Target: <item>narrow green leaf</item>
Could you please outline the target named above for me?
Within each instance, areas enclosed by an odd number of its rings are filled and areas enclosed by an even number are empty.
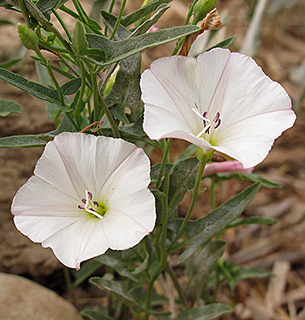
[[[207,216],[201,219],[194,221],[189,221],[185,229],[185,231],[189,239],[189,248],[185,250],[182,254],[179,259],[179,263],[182,263],[194,254],[198,249],[209,241],[213,237],[223,230],[229,224],[241,214],[249,203],[251,202],[260,188],[260,183],[257,183],[250,186],[238,195],[232,199],[223,204],[212,212]]]
[[[77,20],[75,26],[73,34],[72,45],[72,47],[75,53],[80,56],[86,54],[87,50],[87,49],[89,46],[86,36],[84,28],[82,24],[79,20]]]
[[[17,148],[26,147],[39,147],[43,146],[48,142],[42,139],[41,139],[39,135],[20,135],[16,136],[13,136],[0,138],[0,148],[14,148],[19,147]]]
[[[233,43],[237,36],[238,35],[233,35],[235,36],[232,36],[222,41],[211,47],[206,51],[208,51],[215,48],[227,48]]]
[[[50,11],[57,8],[65,2],[69,1],[68,0],[64,1],[60,0],[39,0],[36,4],[37,7],[41,12],[46,13],[44,12]]]
[[[262,186],[269,188],[281,188],[282,186],[267,179],[260,176],[260,175],[253,173],[249,174],[233,173],[233,174],[229,172],[222,172],[214,175],[216,177],[218,182],[234,179],[249,181],[254,182],[260,182]]]
[[[180,314],[176,319],[177,320],[212,320],[224,314],[229,313],[233,311],[229,306],[223,304],[215,303],[216,304],[212,304],[201,306],[197,308],[193,308],[186,311]]]
[[[121,276],[126,277],[133,281],[137,282],[138,281],[136,277],[130,272],[129,272],[127,267],[123,261],[119,259],[112,256],[110,256],[106,254],[104,254],[94,259],[97,261],[104,265],[105,265],[112,268],[120,274]]]
[[[124,26],[128,26],[137,21],[145,17],[152,12],[157,9],[160,4],[167,3],[171,2],[173,0],[154,0],[152,1],[151,1],[146,5],[142,7],[138,10],[122,18],[121,23]]]
[[[91,320],[116,320],[115,318],[111,317],[101,310],[98,311],[93,309],[89,307],[81,311],[81,315],[86,317],[90,319]]]
[[[277,220],[271,218],[259,217],[247,217],[249,218],[237,219],[232,223],[227,226],[227,229],[232,228],[239,226],[254,224],[261,225],[273,225],[277,223]]]
[[[63,85],[62,85],[61,89],[64,96],[67,95],[71,95],[77,92],[81,85],[81,78],[76,78],[67,82]]]
[[[131,36],[136,36],[144,33],[148,31],[153,25],[157,23],[157,22],[164,13],[166,10],[170,8],[170,6],[164,3],[165,4],[161,4],[156,10],[155,14],[151,17],[148,19],[147,19],[139,26],[133,31]]]
[[[122,301],[125,304],[129,307],[134,310],[138,310],[141,308],[140,307],[137,302],[133,299],[132,295],[127,291],[123,285],[123,284],[118,281],[115,281],[107,280],[97,277],[95,277],[90,279],[91,284],[92,283],[98,287],[104,290],[108,293],[112,294]]]
[[[174,169],[173,174],[172,172],[170,180],[169,197],[170,201],[168,206],[171,208],[177,205],[183,198],[185,194],[189,189],[193,188],[198,170],[199,166],[199,161],[195,158],[190,158],[180,162]]]
[[[105,66],[111,64],[129,57],[130,56],[140,52],[145,49],[153,47],[167,43],[178,39],[189,34],[191,34],[200,30],[200,28],[196,26],[181,26],[179,27],[171,28],[143,34],[135,37],[128,38],[124,40],[118,41],[112,41],[105,37],[99,35],[91,34],[87,34],[87,39],[89,43],[90,48],[96,49],[100,49],[100,57],[97,56],[97,51],[95,51],[94,60],[99,59],[95,62],[101,66]],[[88,53],[88,57],[90,57],[90,53]]]
[[[196,255],[195,255],[193,259],[188,260],[186,267],[185,273],[188,277],[192,285],[192,291],[198,299],[200,297],[201,293],[205,286],[214,268],[216,262],[222,255],[225,249],[226,243],[221,241],[214,241],[209,243]]]
[[[0,117],[5,117],[12,113],[22,113],[23,111],[21,105],[13,101],[4,100],[0,100]]]
[[[154,181],[158,180],[158,179],[160,172],[161,167],[161,163],[157,163],[151,167],[151,180]],[[172,164],[166,164],[163,171],[163,176],[168,173],[171,169],[172,168]]]
[[[47,70],[42,64],[37,61],[35,61],[35,65],[39,80],[40,83],[45,86],[50,87],[51,87],[51,80]],[[47,101],[46,104],[46,110],[48,118],[53,119],[55,118],[59,109],[59,107],[55,104],[51,103]]]
[[[115,25],[117,20],[117,17],[106,11],[102,11],[101,13],[104,23],[109,27],[110,31],[113,31]],[[131,31],[130,31],[120,24],[119,25],[115,35],[116,39],[121,40],[122,40],[129,37],[132,34]]]
[[[14,73],[10,71],[0,67],[0,79],[5,81],[18,88],[25,91],[38,98],[55,104],[59,106],[65,113],[71,111],[67,108],[64,108],[61,104],[57,90],[42,85],[28,80],[20,75]]]
[[[145,252],[146,256],[143,262],[136,268],[135,269],[132,273],[132,274],[137,275],[144,271],[148,266],[149,259],[149,255],[148,252]]]
[[[92,259],[92,260],[82,263],[81,266],[80,270],[76,271],[77,270],[73,270],[73,274],[75,278],[74,283],[73,281],[72,285],[74,288],[78,286],[87,279],[92,276],[92,275],[97,269],[101,267],[102,263],[96,260],[97,259]]]

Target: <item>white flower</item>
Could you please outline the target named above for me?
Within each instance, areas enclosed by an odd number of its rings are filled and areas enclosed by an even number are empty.
[[[47,144],[43,154],[37,163],[32,177],[19,189],[13,200],[12,211],[17,229],[35,242],[42,243],[42,247],[51,247],[58,259],[66,266],[79,269],[81,262],[104,253],[107,249],[122,250],[130,248],[140,242],[142,238],[153,230],[156,218],[154,197],[147,187],[150,181],[150,162],[143,150],[123,140],[75,133],[63,133]]]
[[[189,57],[176,56],[161,58],[152,63],[150,69],[144,72],[141,79],[142,99],[145,105],[144,124],[144,130],[150,138],[157,140],[168,137],[184,139],[200,147],[204,153],[213,149],[241,162],[245,168],[254,166],[261,162],[267,155],[275,139],[285,130],[291,127],[295,120],[295,115],[291,108],[290,98],[282,87],[265,75],[252,58],[238,53],[232,53],[228,50],[218,48],[202,54],[197,59]]]

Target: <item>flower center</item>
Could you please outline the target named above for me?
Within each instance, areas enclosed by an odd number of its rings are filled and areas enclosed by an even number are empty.
[[[205,111],[202,115],[199,111],[199,109],[197,105],[195,103],[195,107],[197,108],[192,108],[192,110],[198,117],[202,119],[203,123],[203,129],[195,136],[197,137],[201,137],[205,138],[205,135],[210,135],[211,132],[216,129],[221,125],[220,113],[218,111],[216,114],[212,122],[207,117],[207,111]]]
[[[86,190],[86,198],[85,198],[81,200],[84,205],[78,205],[78,208],[85,211],[95,218],[103,219],[103,218],[107,211],[107,208],[105,204],[100,202],[93,199],[93,197],[92,193]]]

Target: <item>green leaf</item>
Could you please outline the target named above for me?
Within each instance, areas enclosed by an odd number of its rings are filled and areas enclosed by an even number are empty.
[[[155,0],[151,1],[146,5],[142,7],[138,10],[128,15],[123,17],[121,21],[121,24],[126,27],[139,20],[145,17],[152,12],[157,9],[160,4],[167,3],[171,2],[173,0]]]
[[[0,100],[0,117],[5,117],[12,113],[22,113],[23,111],[21,105],[13,101],[4,100]]]
[[[42,64],[37,61],[35,61],[35,65],[39,80],[40,83],[45,86],[50,87],[51,87],[51,80],[47,70]],[[47,101],[46,104],[46,110],[48,118],[53,119],[55,118],[59,109],[59,107],[55,104],[51,103]]]
[[[129,57],[130,56],[140,52],[145,49],[153,47],[173,41],[178,39],[189,34],[191,34],[200,30],[200,28],[196,26],[183,26],[168,29],[160,30],[156,32],[145,33],[135,37],[128,38],[124,40],[118,41],[112,41],[105,37],[99,35],[91,34],[87,34],[87,39],[89,43],[90,48],[96,49],[100,49],[100,58],[97,54],[95,50],[94,59],[99,61],[94,62],[101,66],[105,66],[111,64]],[[90,57],[90,51],[87,56]]]
[[[188,310],[180,314],[176,319],[177,320],[212,320],[224,314],[229,313],[233,311],[229,306],[223,304],[215,303],[216,304],[212,304],[201,306],[197,308],[188,309]]]
[[[129,307],[134,310],[138,310],[141,308],[140,307],[136,301],[134,300],[132,296],[123,285],[123,284],[118,281],[116,281],[106,280],[98,277],[90,278],[90,282],[97,286],[98,287],[104,290],[108,293],[112,294],[122,301],[125,304]]]
[[[19,147],[17,148],[26,147],[39,147],[43,146],[48,142],[39,137],[41,136],[39,135],[20,135],[16,136],[13,136],[0,138],[0,148],[14,148]]]
[[[33,147],[40,147],[45,145],[48,141],[52,140],[57,135],[63,132],[75,132],[75,129],[71,122],[65,114],[59,126],[56,130],[46,133],[39,134],[33,135],[20,135],[0,138],[0,148],[12,148]]]
[[[159,176],[161,167],[161,163],[157,163],[151,167],[151,178],[152,182],[155,181],[157,181]],[[168,173],[171,169],[172,168],[172,164],[165,164],[165,165],[162,176],[163,176]]]
[[[117,17],[106,11],[102,11],[101,13],[104,23],[109,27],[110,31],[113,31],[115,25],[117,20]],[[120,24],[119,24],[115,35],[116,39],[121,40],[122,40],[129,37],[132,34],[131,31],[130,31]]]
[[[91,320],[116,320],[115,318],[111,317],[101,310],[94,310],[94,309],[89,307],[81,311],[81,315],[86,317],[90,319]]]
[[[269,188],[281,188],[282,186],[267,179],[260,176],[260,175],[252,173],[250,174],[231,173],[229,172],[221,172],[214,175],[210,175],[216,177],[218,182],[229,180],[233,178],[238,180],[242,180],[254,182],[260,182],[262,186]]]
[[[157,22],[166,10],[170,8],[170,6],[164,3],[165,4],[161,4],[156,10],[155,14],[151,17],[148,19],[147,19],[139,26],[133,31],[131,36],[134,36],[142,34],[146,32],[150,29],[150,27],[157,23]]]
[[[197,299],[200,297],[201,293],[205,286],[211,274],[214,269],[215,264],[222,255],[225,249],[226,243],[221,241],[214,241],[208,243],[200,252],[187,262],[185,273],[188,277],[192,285],[192,292],[196,295]]]
[[[179,263],[182,263],[194,254],[198,249],[209,241],[213,237],[223,230],[229,224],[241,214],[249,203],[251,202],[260,188],[260,183],[257,183],[250,186],[238,195],[220,206],[204,218],[194,221],[189,221],[186,226],[185,231],[189,239],[189,248],[185,250],[182,254],[179,259]]]
[[[76,271],[77,270],[72,270],[73,274],[75,279],[72,285],[74,288],[78,286],[92,275],[97,269],[101,267],[102,264],[98,261],[94,259],[90,260],[83,263],[82,262],[80,270]]]
[[[237,36],[238,35],[233,35],[235,36],[232,36],[222,41],[211,47],[206,51],[208,51],[215,48],[227,48],[233,43]]]
[[[136,268],[135,269],[132,273],[132,274],[137,275],[144,271],[148,266],[149,259],[149,255],[148,252],[145,251],[146,256],[143,262]]]
[[[194,157],[181,161],[178,165],[174,167],[174,170],[170,177],[169,200],[170,198],[169,208],[176,206],[180,202],[181,202],[186,192],[190,189],[194,187],[195,179],[198,171],[199,165],[199,161]]]
[[[53,9],[55,9],[62,5],[69,0],[64,1],[62,0],[39,0],[36,4],[37,8],[42,12],[44,13]]]
[[[75,53],[80,56],[86,54],[87,50],[87,49],[89,46],[86,36],[84,28],[82,24],[79,20],[77,20],[75,26],[73,34],[72,45],[72,47]]]
[[[273,225],[277,223],[277,220],[271,218],[259,217],[247,217],[249,218],[237,219],[232,223],[227,226],[227,229],[239,226],[254,224],[261,225]]]
[[[121,276],[126,277],[133,281],[137,282],[138,281],[136,277],[130,272],[129,272],[127,267],[123,261],[115,257],[105,254],[94,259],[97,261],[104,265],[105,265],[112,268],[121,275]]]
[[[68,112],[71,110],[62,106],[59,97],[57,90],[42,85],[28,80],[20,75],[14,73],[3,68],[0,68],[0,79],[5,81],[18,88],[25,91],[38,98],[49,102],[58,105],[64,112]]]
[[[76,78],[67,82],[63,85],[62,85],[61,89],[64,96],[67,95],[71,95],[77,92],[81,85],[81,78]]]

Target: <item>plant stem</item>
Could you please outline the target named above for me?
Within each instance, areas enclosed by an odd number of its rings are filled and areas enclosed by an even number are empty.
[[[176,242],[181,236],[183,232],[185,226],[192,212],[196,202],[199,191],[199,187],[201,182],[202,177],[205,166],[208,160],[207,157],[203,157],[200,161],[200,163],[196,178],[193,192],[192,197],[191,203],[187,213],[183,221],[175,238],[174,239],[170,248],[172,248]]]
[[[157,183],[156,185],[156,189],[159,189],[161,184],[162,175],[164,170],[165,165],[168,160],[168,155],[171,144],[173,139],[171,138],[169,139],[168,140],[165,149],[163,152],[163,158],[161,164],[160,170]]]
[[[96,72],[91,71],[91,82],[94,104],[94,120],[96,121],[100,121],[101,110],[100,106],[102,106],[104,112],[110,124],[112,129],[113,135],[116,139],[120,137],[120,133],[119,132],[118,127],[111,113],[110,112],[106,103],[99,93],[97,83],[97,76]]]
[[[178,293],[180,300],[184,307],[188,306],[187,305],[185,299],[184,294],[178,280],[176,275],[175,273],[169,264],[167,260],[166,262],[165,267],[166,272],[168,273],[171,278],[173,282],[174,286],[176,289]]]
[[[80,94],[77,103],[75,107],[75,117],[78,124],[79,126],[80,124],[80,109],[83,98],[83,97],[85,90],[86,84],[86,80],[85,69],[82,61],[80,59],[79,64],[81,71],[81,81]]]
[[[52,11],[55,16],[63,28],[66,34],[69,39],[69,41],[72,41],[72,37],[68,29],[60,15],[59,15],[55,9],[52,10]]]
[[[127,0],[123,0],[122,3],[118,17],[113,30],[109,38],[111,41],[114,38],[115,34],[120,23]]]
[[[162,227],[160,243],[159,247],[161,252],[160,257],[160,263],[158,267],[154,272],[148,284],[148,286],[146,298],[146,309],[149,310],[151,309],[151,300],[153,289],[154,283],[157,279],[164,269],[166,263],[167,255],[166,244],[167,234],[168,212],[168,201],[169,179],[169,174],[167,174],[165,179],[163,196],[160,199],[162,207]]]
[[[212,211],[216,209],[216,205],[215,192],[216,183],[214,178],[212,178],[211,181],[210,196],[211,205]]]
[[[112,0],[112,1],[109,8],[108,12],[111,13],[112,13],[113,8],[116,0]],[[105,28],[104,35],[107,36],[108,27],[106,24]]]

